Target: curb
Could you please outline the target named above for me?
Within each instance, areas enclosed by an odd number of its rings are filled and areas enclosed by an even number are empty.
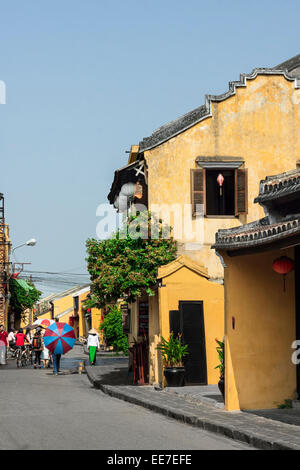
[[[88,377],[93,387],[112,397],[140,406],[157,413],[187,424],[203,429],[210,432],[222,435],[226,437],[249,445],[262,450],[300,450],[300,446],[281,440],[271,440],[266,436],[252,433],[231,425],[227,425],[197,416],[190,412],[179,411],[166,405],[153,404],[150,400],[141,399],[133,395],[129,392],[122,391],[113,386],[102,384],[101,381],[96,379],[85,369]]]

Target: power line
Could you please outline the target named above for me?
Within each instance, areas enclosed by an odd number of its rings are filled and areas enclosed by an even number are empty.
[[[22,271],[25,273],[32,273],[43,274],[56,275],[73,276],[89,276],[89,274],[87,273],[77,273],[57,272],[41,271],[27,270]]]

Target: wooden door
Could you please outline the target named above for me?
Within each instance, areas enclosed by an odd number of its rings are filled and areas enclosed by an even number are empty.
[[[201,301],[179,301],[180,325],[180,329],[182,333],[182,337],[183,343],[188,345],[189,349],[189,355],[184,359],[184,363],[186,371],[185,376],[185,380],[187,384],[196,384],[207,385],[207,369],[206,358],[205,335],[204,321],[203,302]]]

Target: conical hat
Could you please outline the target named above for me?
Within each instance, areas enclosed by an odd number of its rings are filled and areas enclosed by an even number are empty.
[[[88,333],[91,334],[97,334],[97,332],[95,328],[92,328],[91,331],[90,329]]]

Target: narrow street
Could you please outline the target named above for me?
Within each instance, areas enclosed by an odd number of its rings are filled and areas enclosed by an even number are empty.
[[[0,449],[20,450],[31,449],[98,449],[117,450],[136,449],[155,450],[172,449],[191,450],[195,449],[224,450],[240,450],[252,448],[232,440],[175,421],[142,408],[108,396],[93,388],[85,374],[79,375],[71,372],[77,367],[78,361],[84,359],[80,347],[76,347],[62,359],[62,374],[56,377],[52,375],[52,370],[35,370],[31,368],[17,369],[14,361],[9,360],[9,366],[0,366],[0,398],[1,408],[0,433]]]

